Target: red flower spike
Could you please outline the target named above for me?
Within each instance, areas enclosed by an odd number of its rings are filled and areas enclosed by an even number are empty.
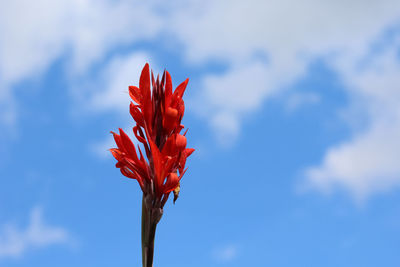
[[[187,158],[195,149],[186,148],[187,144],[186,133],[180,134],[184,127],[181,123],[185,108],[182,98],[188,83],[188,78],[173,91],[171,75],[165,70],[160,80],[158,74],[156,80],[147,63],[141,73],[139,81],[139,87],[129,85],[129,95],[133,102],[130,103],[129,111],[136,124],[132,129],[134,135],[139,143],[136,150],[134,143],[123,130],[119,128],[119,134],[112,132],[117,147],[109,150],[117,161],[116,166],[124,176],[137,180],[143,192],[142,219],[142,249],[143,267],[149,267],[153,266],[154,241],[156,226],[163,214],[163,208],[172,191],[174,195],[174,204],[180,192],[180,181],[186,171],[185,167]],[[145,149],[145,158],[140,147]]]
[[[173,91],[171,75],[165,70],[160,80],[158,75],[155,80],[153,74],[147,63],[140,74],[139,87],[129,85],[129,95],[132,100],[129,109],[131,115],[136,124],[133,128],[133,132],[136,138],[145,149],[147,160],[145,159],[139,146],[137,151],[134,144],[126,133],[120,129],[119,134],[113,133],[117,147],[109,150],[118,162],[116,166],[121,169],[121,173],[126,177],[136,179],[139,183],[148,202],[153,204],[153,208],[162,209],[169,195],[173,190],[175,195],[179,192],[179,182],[183,175],[187,158],[195,149],[186,148],[187,142],[186,137],[180,133],[184,127],[181,123],[184,112],[184,102],[182,98],[188,83],[188,78]]]

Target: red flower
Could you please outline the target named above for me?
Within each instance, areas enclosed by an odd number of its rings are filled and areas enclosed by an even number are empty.
[[[147,159],[143,155],[138,144],[137,149],[129,137],[123,130],[119,128],[119,134],[112,132],[118,148],[109,149],[117,161],[116,165],[124,176],[137,180],[145,196],[150,196],[154,206],[163,207],[171,191],[174,191],[176,201],[180,186],[180,181],[186,170],[185,167],[186,159],[195,149],[186,148],[187,141],[185,136],[186,132],[182,135],[180,133],[184,127],[181,123],[184,112],[184,102],[182,98],[188,82],[188,78],[173,91],[171,77],[169,73],[165,70],[160,82],[159,77],[155,80],[152,71],[150,80],[149,64],[145,64],[140,77],[139,87],[129,85],[129,94],[133,101],[130,105],[130,113],[137,125],[133,127],[133,132],[138,141],[143,145]]]

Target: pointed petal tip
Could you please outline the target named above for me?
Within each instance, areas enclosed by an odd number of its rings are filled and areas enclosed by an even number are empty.
[[[193,148],[186,148],[185,153],[186,151],[186,157],[188,157],[196,150]]]

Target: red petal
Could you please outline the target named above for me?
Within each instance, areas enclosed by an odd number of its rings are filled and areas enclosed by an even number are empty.
[[[139,176],[145,179],[146,177],[147,179],[147,172],[145,171],[145,167],[147,166],[141,166],[140,161],[136,161],[136,162],[127,158],[124,158],[123,161],[124,165],[129,168],[129,169],[137,174],[137,176]]]
[[[161,82],[160,83],[163,88],[165,85],[165,80],[166,70],[164,70],[162,78],[161,77]]]
[[[172,87],[172,80],[170,75],[168,71],[166,71],[166,76],[165,93],[165,107],[168,108],[170,106],[172,93],[173,88]]]
[[[144,126],[143,115],[140,111],[138,107],[131,102],[130,105],[130,113],[132,117],[136,122],[138,125],[143,126]]]
[[[170,173],[172,171],[171,168],[175,165],[176,161],[176,158],[168,157],[168,159],[164,167],[164,177],[166,173]]]
[[[147,127],[151,127],[152,109],[150,83],[149,65],[147,62],[142,71],[139,82],[139,86],[141,93],[142,97],[141,106],[147,126]],[[151,135],[151,128],[148,129],[149,131]]]
[[[178,98],[182,98],[183,95],[188,83],[189,79],[188,78],[178,86],[175,90],[173,96],[175,98],[180,97]]]
[[[139,82],[139,86],[142,97],[145,98],[150,92],[150,78],[149,69],[149,65],[150,64],[146,63],[141,73],[140,79]]]
[[[142,152],[139,145],[138,144],[138,148],[140,155],[140,160],[143,164],[144,163],[145,166],[146,164],[146,160],[145,160]]]
[[[180,100],[179,107],[179,112],[180,118],[182,118],[184,114],[185,108],[184,102],[181,98]]]
[[[120,161],[122,158],[122,154],[119,149],[114,148],[109,150],[112,154],[116,160]]]
[[[164,145],[162,149],[162,154],[166,156],[175,156],[172,154],[177,154],[175,153],[174,152],[175,142],[176,138],[175,134],[174,134],[169,137],[168,138]]]
[[[155,81],[153,72],[151,69],[151,83],[154,88],[155,85]]]
[[[149,140],[154,167],[155,173],[156,178],[155,176],[156,181],[154,181],[157,188],[160,189],[162,185],[163,179],[165,177],[162,177],[162,155],[155,143],[151,140]]]
[[[129,86],[129,94],[133,101],[134,101],[138,104],[141,104],[141,99],[142,97],[140,93],[140,89],[138,87],[134,86]]]
[[[189,149],[185,149],[183,153],[181,153],[179,161],[179,169],[180,173],[184,168],[187,160],[187,156],[188,158],[194,151],[194,149],[192,148],[187,148]]]
[[[192,148],[189,148],[185,149],[186,158],[187,157],[188,157],[196,150]]]
[[[125,151],[130,157],[136,161],[138,160],[135,147],[128,135],[120,128],[119,130],[120,132],[120,136],[125,149]]]
[[[136,178],[132,171],[127,168],[128,167],[122,167],[124,168],[120,168],[121,173],[125,176],[132,179],[136,179]]]
[[[133,130],[134,134],[138,141],[144,144],[147,144],[147,142],[145,138],[140,135],[140,137],[138,134],[138,130],[141,129],[137,126],[135,126],[134,128],[133,126]]]
[[[124,152],[124,148],[123,144],[119,135],[114,132],[111,131],[111,132],[113,135],[115,141],[118,147],[118,148]]]

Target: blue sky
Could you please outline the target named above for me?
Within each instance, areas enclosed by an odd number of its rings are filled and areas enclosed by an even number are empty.
[[[128,85],[137,85],[140,72],[146,61],[157,73],[166,68],[171,73],[174,87],[189,76],[190,80],[185,96],[186,110],[184,125],[189,128],[188,143],[197,150],[188,160],[189,169],[182,182],[180,197],[175,206],[169,201],[157,230],[155,266],[386,266],[399,266],[400,225],[400,5],[398,1],[373,1],[324,2],[309,0],[297,4],[291,1],[173,1],[167,4],[161,1],[61,0],[17,1],[0,2],[0,266],[94,266],[141,266],[140,235],[141,190],[135,181],[122,177],[107,149],[114,146],[109,131],[134,126],[129,114]]]

